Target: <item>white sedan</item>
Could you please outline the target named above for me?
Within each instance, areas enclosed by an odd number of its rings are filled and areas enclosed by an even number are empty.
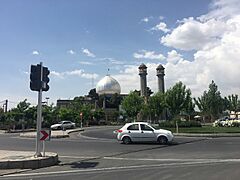
[[[56,124],[52,125],[51,124],[51,129],[56,130],[58,129],[59,130],[69,129],[77,127],[76,126],[76,124],[70,121],[62,121]]]
[[[156,129],[152,127],[149,123],[143,122],[137,122],[133,123],[127,123],[120,129],[113,132],[117,134],[117,139],[118,141],[122,141],[125,144],[129,144],[132,142],[157,142],[160,144],[167,144],[172,141],[174,136],[173,136],[172,132],[167,130],[161,129],[156,130]]]

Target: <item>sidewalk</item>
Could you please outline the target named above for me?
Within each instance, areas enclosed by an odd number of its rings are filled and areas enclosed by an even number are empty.
[[[14,151],[4,150],[0,150],[0,169],[34,169],[38,168],[51,166],[57,164],[58,162],[58,155],[57,153],[47,152],[45,153],[45,157],[34,157],[35,152],[31,151]],[[1,174],[2,170],[1,172],[0,170],[0,176]]]
[[[0,150],[0,176],[5,175],[10,173],[14,173],[25,170],[30,169],[34,169],[38,168],[51,166],[57,164],[58,162],[58,155],[57,153],[47,152],[45,153],[45,157],[34,157],[35,152],[31,151],[16,151]],[[85,129],[79,128],[78,129],[74,129],[65,131],[52,131],[51,134],[51,138],[62,138],[69,137],[69,133],[82,131]],[[26,132],[19,135],[22,137],[35,138],[36,136],[36,132]],[[4,131],[0,131],[0,133],[4,133]]]

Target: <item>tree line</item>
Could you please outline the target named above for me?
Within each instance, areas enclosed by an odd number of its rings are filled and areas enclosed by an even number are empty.
[[[130,121],[137,120],[140,116],[146,120],[157,120],[165,118],[169,120],[176,119],[184,115],[189,121],[196,113],[196,109],[203,119],[207,118],[213,121],[217,118],[223,115],[226,110],[233,111],[240,111],[240,102],[237,95],[233,94],[223,98],[214,81],[209,84],[208,90],[205,90],[201,96],[193,99],[191,91],[188,87],[181,82],[176,83],[173,87],[169,88],[164,94],[159,92],[152,95],[147,98],[141,97],[138,91],[132,91],[129,95],[122,99],[115,94],[111,100],[113,105],[116,104],[120,105],[120,112],[116,115],[116,119],[120,115],[126,118],[125,120]],[[74,121],[78,125],[82,122],[85,126],[90,122],[96,122],[96,123],[105,118],[105,112],[100,108],[95,108],[94,103],[84,103],[83,97],[75,97],[67,107],[57,107],[52,104],[50,105],[43,104],[42,114],[43,112],[43,127],[51,127],[49,126],[62,120],[69,120]],[[18,103],[17,107],[5,112],[0,107],[0,128],[11,129],[15,128],[19,129],[24,128],[34,128],[36,124],[37,112],[37,106],[32,106],[26,99]],[[96,102],[96,100],[102,100],[92,89],[88,95]],[[152,94],[150,88],[149,90],[149,95]],[[124,118],[120,118],[124,122]],[[82,116],[79,116],[81,112]]]
[[[159,92],[152,95],[147,100],[139,96],[137,92],[132,92],[124,99],[122,103],[122,107],[127,115],[129,117],[133,120],[137,120],[140,113],[141,114],[149,119],[161,119],[161,115],[166,112],[166,118],[170,120],[178,118],[181,116],[185,116],[189,120],[195,115],[200,114],[203,118],[204,122],[206,117],[212,122],[217,118],[218,118],[226,113],[227,114],[226,110],[233,111],[235,112],[240,111],[240,102],[238,99],[238,95],[234,94],[230,95],[226,97],[222,97],[220,92],[215,82],[213,80],[209,85],[208,90],[205,90],[201,96],[197,98],[193,98],[192,95],[191,90],[189,89],[181,82],[176,83],[173,87],[169,88],[164,94]],[[196,113],[196,108],[200,112]]]

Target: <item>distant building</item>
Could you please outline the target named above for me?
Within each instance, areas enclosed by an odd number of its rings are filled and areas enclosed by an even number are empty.
[[[105,119],[107,122],[112,120],[116,120],[119,115],[118,113],[119,111],[119,106],[121,102],[122,99],[120,93],[121,93],[121,89],[120,85],[117,80],[110,76],[111,75],[107,75],[99,81],[96,86],[96,92],[99,96],[99,98],[98,102],[99,108],[102,108],[105,113]]]
[[[119,117],[119,111],[121,110],[120,105],[123,98],[127,96],[127,94],[121,94],[121,87],[118,81],[112,77],[108,74],[104,77],[97,83],[96,88],[90,90],[88,94],[88,95],[83,96],[79,97],[74,97],[76,98],[80,98],[83,104],[92,104],[94,107],[93,111],[94,111],[98,109],[102,109],[105,113],[105,120],[106,122],[110,121],[115,120]],[[145,64],[141,64],[138,68],[139,69],[140,83],[140,91],[139,91],[141,96],[145,97],[145,99],[153,93],[149,87],[147,87],[147,67]],[[158,91],[164,93],[164,67],[160,64],[157,68],[157,75],[158,79],[157,83],[158,87]],[[57,107],[59,108],[66,107],[64,108],[70,107],[73,100],[57,100]],[[165,111],[163,117],[165,120],[165,113],[166,115]]]
[[[73,100],[63,100],[59,99],[58,101],[57,99],[57,108],[66,108],[70,107],[70,105],[72,101]]]

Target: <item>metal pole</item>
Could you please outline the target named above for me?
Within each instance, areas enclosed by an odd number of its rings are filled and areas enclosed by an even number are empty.
[[[41,87],[38,93],[38,102],[37,117],[37,128],[36,143],[36,152],[35,156],[37,157],[41,157],[42,155],[41,156],[40,140],[41,122],[42,124],[41,120],[42,122],[42,84],[41,85]],[[41,83],[42,83],[42,76],[43,73],[42,62],[40,62],[41,70]]]
[[[7,112],[8,106],[8,100],[6,100],[5,105],[5,112]]]
[[[45,157],[45,139],[43,142],[43,157]]]

